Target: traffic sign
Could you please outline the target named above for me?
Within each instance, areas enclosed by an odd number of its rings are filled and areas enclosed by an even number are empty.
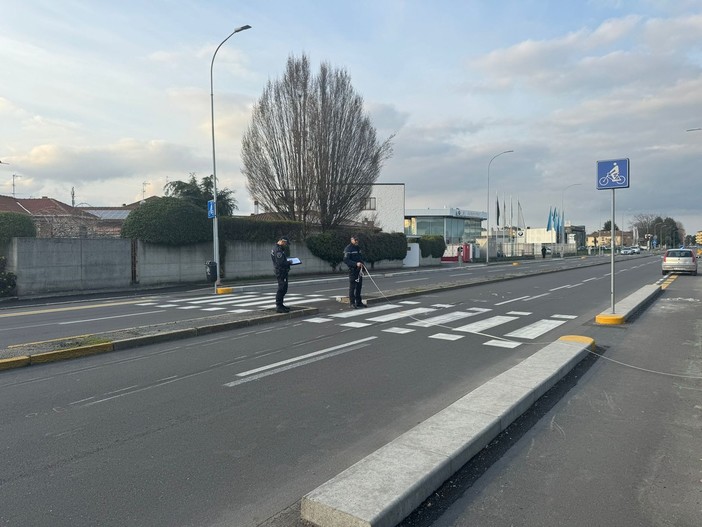
[[[629,158],[622,159],[597,161],[597,190],[607,189],[628,188],[630,180],[629,167]]]
[[[207,204],[208,212],[208,219],[212,219],[215,218],[216,214],[216,204],[214,200],[208,200]]]

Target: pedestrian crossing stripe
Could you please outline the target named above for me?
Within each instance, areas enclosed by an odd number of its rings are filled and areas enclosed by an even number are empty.
[[[512,349],[517,347],[522,343],[518,342],[496,339],[492,339],[484,343],[484,345],[496,347],[508,348]]]
[[[358,328],[366,327],[372,325],[372,324],[364,322],[351,321],[353,322],[349,322],[341,324],[340,325],[345,327]]]
[[[565,320],[551,320],[545,319],[536,322],[524,327],[506,334],[506,337],[533,339],[565,323]]]
[[[416,331],[413,329],[397,327],[393,327],[382,330],[384,332],[399,334],[405,334],[410,333]]]
[[[442,340],[455,341],[464,338],[464,336],[462,335],[458,335],[442,333],[437,333],[439,334],[430,335],[429,338],[438,339]]]
[[[410,310],[397,312],[370,318],[367,320],[374,322],[385,322],[397,320],[403,318],[413,317],[413,316],[426,313],[436,311],[432,308],[415,308]]]
[[[458,331],[472,333],[479,333],[517,319],[519,317],[511,316],[507,316],[499,315],[501,316],[496,316],[457,328],[454,328],[454,331]]]
[[[408,325],[413,326],[423,327],[425,328],[433,326],[437,326],[470,317],[479,315],[479,312],[473,311],[458,311],[437,316],[409,323]]]

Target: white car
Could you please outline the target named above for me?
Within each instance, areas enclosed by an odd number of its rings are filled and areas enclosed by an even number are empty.
[[[620,254],[625,255],[629,255],[633,254],[633,252],[631,248],[627,247],[622,247],[620,251]]]
[[[636,246],[632,246],[631,249],[633,254],[640,254],[641,252],[641,251],[640,247]]]

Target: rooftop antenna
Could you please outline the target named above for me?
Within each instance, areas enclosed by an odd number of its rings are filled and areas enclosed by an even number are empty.
[[[14,174],[12,176],[12,193],[14,199],[15,197],[15,179],[21,177],[21,176]]]

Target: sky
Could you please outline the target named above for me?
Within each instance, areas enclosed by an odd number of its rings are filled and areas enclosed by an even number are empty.
[[[498,196],[516,222],[517,204],[531,228],[545,228],[552,207],[565,212],[565,222],[585,226],[589,234],[611,219],[614,196],[616,224],[627,229],[641,215],[671,216],[690,234],[702,229],[702,129],[702,105],[702,0],[296,0],[121,0],[0,0],[0,194],[24,198],[48,196],[74,205],[118,206],[163,193],[166,182],[212,174],[210,68],[216,47],[238,26],[253,26],[231,37],[217,52],[212,70],[218,187],[233,190],[242,215],[255,211],[242,174],[241,139],[267,82],[281,79],[288,57],[308,55],[315,74],[323,61],[348,73],[381,140],[393,136],[393,155],[383,166],[378,183],[405,183],[407,209],[452,208],[489,212],[494,223]],[[616,190],[596,190],[597,160],[630,159],[630,187]]]

